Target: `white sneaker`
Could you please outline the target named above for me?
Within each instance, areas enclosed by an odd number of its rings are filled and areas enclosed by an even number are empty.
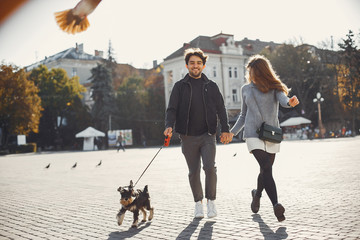
[[[208,218],[213,218],[217,216],[217,212],[216,207],[214,201],[215,200],[208,200],[207,205],[207,214]]]
[[[204,217],[203,206],[201,201],[199,201],[195,203],[195,214],[194,212],[195,218],[202,218]]]

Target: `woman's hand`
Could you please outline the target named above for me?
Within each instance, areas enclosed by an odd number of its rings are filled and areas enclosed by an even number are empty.
[[[292,107],[294,107],[299,104],[299,100],[298,99],[295,95],[289,99],[289,105]]]

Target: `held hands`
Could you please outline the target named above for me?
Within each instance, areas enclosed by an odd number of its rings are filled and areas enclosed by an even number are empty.
[[[220,137],[220,141],[225,144],[227,144],[232,141],[234,134],[232,133],[224,132],[222,133],[221,133]],[[165,129],[164,134],[165,136],[169,136],[171,139],[172,135],[172,129],[173,128],[169,127]]]
[[[221,133],[220,138],[220,140],[223,144],[227,144],[232,141],[232,139],[234,135],[233,133],[232,133],[225,132]]]
[[[289,99],[289,105],[292,107],[294,107],[299,104],[299,100],[298,99],[295,95]]]

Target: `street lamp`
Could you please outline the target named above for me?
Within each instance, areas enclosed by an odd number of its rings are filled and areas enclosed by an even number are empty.
[[[318,124],[320,133],[320,137],[323,138],[326,130],[325,129],[322,122],[321,113],[321,105],[320,105],[324,100],[325,99],[321,97],[321,93],[319,91],[316,95],[316,98],[313,99],[313,102],[316,103],[317,101],[318,105]]]

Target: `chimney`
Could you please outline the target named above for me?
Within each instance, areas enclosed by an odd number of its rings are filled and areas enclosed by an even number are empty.
[[[154,69],[158,66],[157,61],[158,60],[153,60],[153,67]]]
[[[83,46],[83,43],[80,44],[76,47],[78,47],[78,51],[81,55],[84,51]]]
[[[103,51],[95,50],[95,56],[103,58]]]

